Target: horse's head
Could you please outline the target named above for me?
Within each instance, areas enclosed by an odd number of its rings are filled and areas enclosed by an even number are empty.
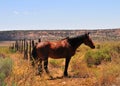
[[[84,44],[88,46],[93,49],[95,48],[95,46],[90,37],[89,36],[90,33],[86,33],[85,35]]]

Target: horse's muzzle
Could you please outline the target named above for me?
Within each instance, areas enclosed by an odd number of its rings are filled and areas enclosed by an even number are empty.
[[[95,46],[90,47],[93,49],[95,49]]]

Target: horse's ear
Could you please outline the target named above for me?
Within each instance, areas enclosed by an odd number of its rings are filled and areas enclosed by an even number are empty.
[[[86,33],[89,35],[90,33],[91,32]]]
[[[88,32],[84,34],[87,36],[89,36],[90,32]]]
[[[69,39],[68,35],[65,39]]]

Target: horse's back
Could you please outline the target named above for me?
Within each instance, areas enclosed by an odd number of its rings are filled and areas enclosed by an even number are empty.
[[[36,48],[43,48],[49,46],[49,42],[41,42],[37,44]]]
[[[50,43],[49,54],[50,57],[55,59],[64,58],[65,58],[70,55],[71,57],[72,49],[70,45],[67,40],[68,39],[63,39],[65,40],[61,40],[56,42],[52,42]]]
[[[39,58],[50,57],[56,59],[62,58],[66,58],[67,56],[71,55],[72,51],[71,47],[67,41],[66,39],[62,40],[53,42],[41,42],[36,46],[37,52],[39,56]]]
[[[38,57],[38,58],[45,59],[47,56],[48,58],[49,47],[49,45],[50,47],[49,42],[41,42],[36,45],[36,49]]]

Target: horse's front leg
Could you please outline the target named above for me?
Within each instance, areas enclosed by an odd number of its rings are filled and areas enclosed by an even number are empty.
[[[71,58],[66,58],[65,64],[64,75],[66,78],[68,76],[68,72],[67,72],[69,64]]]

